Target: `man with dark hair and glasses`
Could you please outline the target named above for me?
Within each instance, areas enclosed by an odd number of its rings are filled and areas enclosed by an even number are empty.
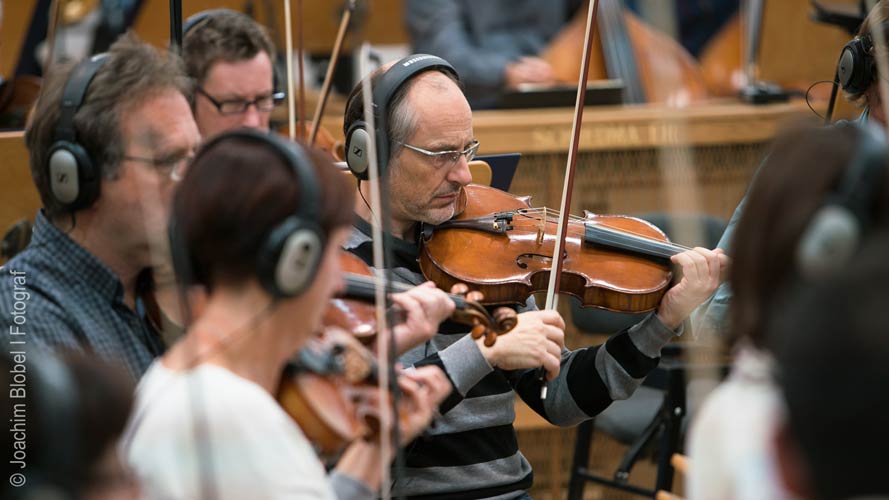
[[[197,14],[192,18],[192,24],[184,35],[182,53],[188,75],[193,80],[195,87],[192,109],[203,139],[207,140],[224,131],[236,128],[245,127],[268,130],[271,112],[275,106],[284,100],[286,94],[275,91],[273,64],[275,57],[275,47],[265,29],[245,14],[227,9],[218,9]]]
[[[182,176],[201,139],[189,109],[190,84],[177,55],[160,51],[126,34],[114,44],[86,88],[84,99],[72,114],[62,103],[73,69],[53,68],[48,74],[25,137],[29,152],[31,173],[42,203],[30,245],[8,263],[0,284],[0,339],[27,350],[41,348],[89,352],[111,362],[124,364],[136,380],[163,350],[167,344],[143,313],[148,307],[141,294],[152,283],[152,269],[165,260],[168,208],[176,180]],[[57,186],[69,176],[58,167],[58,156],[51,156],[68,115],[74,138],[90,159],[78,161],[77,179],[69,182],[79,193],[89,193],[88,163],[93,166],[97,194],[73,203],[61,197]],[[77,66],[78,76],[85,66]]]
[[[720,253],[698,248],[673,257],[683,271],[683,279],[667,292],[656,312],[630,328],[613,336],[605,345],[571,351],[564,347],[564,321],[556,311],[537,311],[532,299],[519,315],[518,326],[489,347],[467,335],[467,328],[446,321],[431,340],[406,352],[400,359],[405,366],[437,365],[443,369],[452,383],[452,392],[439,409],[437,425],[407,448],[405,476],[395,478],[395,494],[418,498],[525,498],[532,481],[531,467],[519,450],[513,425],[515,393],[554,425],[574,425],[599,413],[614,400],[627,398],[657,364],[661,347],[675,335],[686,316],[717,287],[721,268]],[[424,281],[417,262],[419,223],[439,224],[454,217],[461,189],[472,180],[468,165],[480,146],[473,133],[471,108],[452,74],[431,69],[415,75],[395,92],[386,111],[390,145],[388,172],[394,257],[393,271],[397,279],[416,284]],[[364,200],[369,193],[369,183],[361,183],[356,201],[357,218],[345,248],[371,264],[371,222],[377,218]],[[348,98],[343,131],[364,118],[361,85]],[[548,397],[542,401],[538,367],[544,367],[549,381]],[[384,69],[371,76],[371,85],[377,85]]]

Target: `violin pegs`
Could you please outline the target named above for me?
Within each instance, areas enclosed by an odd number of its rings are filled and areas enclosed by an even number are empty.
[[[455,283],[451,288],[450,293],[457,295],[464,296],[469,292],[469,286],[464,283]]]
[[[492,314],[495,321],[501,334],[507,333],[515,327],[517,323],[517,315],[516,311],[508,307],[498,307]]]
[[[497,337],[496,333],[490,330],[486,330],[485,334],[485,338],[484,342],[485,346],[490,347],[494,345],[496,341]]]
[[[479,302],[483,301],[484,295],[482,292],[475,290],[466,293],[465,298],[470,301]]]
[[[470,333],[474,339],[478,339],[487,333],[488,329],[485,325],[477,324],[472,329]]]

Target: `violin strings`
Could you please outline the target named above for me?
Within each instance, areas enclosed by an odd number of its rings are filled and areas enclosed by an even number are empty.
[[[667,242],[650,237],[646,235],[622,228],[618,228],[608,224],[588,220],[576,215],[569,214],[569,220],[579,222],[586,224],[593,224],[597,226],[656,243],[658,243],[685,251],[693,248],[672,242]],[[561,215],[561,211],[543,207],[539,208],[520,209],[515,211],[515,215],[521,215],[527,218],[535,221],[539,221],[541,217],[534,217],[534,215],[545,214],[547,223],[551,222],[556,223]],[[553,217],[549,217],[551,213]]]

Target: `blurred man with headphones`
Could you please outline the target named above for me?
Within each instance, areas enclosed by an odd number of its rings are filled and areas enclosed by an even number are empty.
[[[889,33],[889,0],[880,0],[871,10],[859,29],[858,35],[842,48],[837,66],[838,84],[848,99],[864,109],[856,122],[878,128],[882,131],[886,129],[886,121],[878,67],[876,58],[877,48],[873,33],[874,26],[882,31],[885,38]],[[732,299],[731,282],[725,282],[719,286],[715,294],[693,313],[693,329],[697,335],[724,337],[727,330],[728,307]],[[727,251],[731,245],[735,228],[743,213],[746,202],[746,195],[737,206],[717,247]],[[825,248],[835,248],[841,251],[844,245],[824,241]],[[889,66],[889,58],[883,58],[880,63],[886,71]]]
[[[564,321],[556,311],[537,311],[532,304],[519,315],[518,326],[490,347],[472,339],[461,326],[445,323],[434,338],[401,356],[403,365],[438,365],[448,374],[454,391],[440,408],[442,415],[428,437],[411,444],[406,454],[406,476],[397,478],[394,492],[408,496],[522,498],[533,480],[530,466],[519,450],[513,425],[514,390],[537,412],[557,425],[574,425],[599,413],[614,400],[628,397],[658,361],[661,347],[673,337],[688,314],[716,288],[722,267],[720,252],[698,249],[679,254],[673,261],[681,266],[685,277],[667,293],[657,311],[638,324],[612,337],[604,346],[568,351],[564,346]],[[387,174],[390,197],[395,275],[401,280],[415,284],[424,281],[417,264],[420,223],[439,224],[454,216],[460,190],[471,181],[468,164],[480,146],[473,136],[472,114],[454,69],[446,60],[431,55],[412,55],[371,76],[375,131],[365,123],[362,86],[357,86],[347,102],[344,124],[348,166],[360,180],[367,178],[369,144],[376,140],[377,161]],[[345,247],[371,264],[371,222],[376,218],[366,200],[370,186],[359,183],[356,205],[359,217]],[[547,398],[541,399],[540,366],[545,368],[549,387]]]
[[[245,127],[268,130],[271,111],[284,99],[285,93],[276,88],[277,79],[274,72],[275,47],[265,29],[245,14],[227,9],[215,9],[198,13],[187,19],[183,28],[183,48],[182,53],[188,75],[194,81],[195,91],[192,106],[196,122],[205,140],[223,131],[241,127]]]
[[[0,287],[0,336],[24,350],[41,347],[57,350],[89,351],[107,360],[125,364],[132,376],[138,378],[165,344],[140,313],[147,307],[138,293],[149,277],[148,270],[166,254],[167,209],[175,181],[182,175],[201,138],[189,109],[190,86],[177,55],[165,55],[128,34],[117,41],[107,55],[94,56],[69,70],[56,72],[47,79],[26,135],[32,175],[44,208],[37,215],[33,237],[28,248],[7,263]]]

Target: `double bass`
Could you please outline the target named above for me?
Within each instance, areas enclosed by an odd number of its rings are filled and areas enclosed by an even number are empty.
[[[701,68],[693,57],[671,37],[654,29],[623,8],[621,0],[596,0],[597,16],[597,26],[589,68],[586,73],[586,80],[619,79],[625,84],[624,104],[648,103],[668,103],[683,104],[705,100],[709,96]],[[576,83],[581,75],[579,68],[584,46],[584,33],[589,6],[588,0],[579,10],[571,22],[556,36],[539,56],[549,63],[557,80],[562,83]]]

